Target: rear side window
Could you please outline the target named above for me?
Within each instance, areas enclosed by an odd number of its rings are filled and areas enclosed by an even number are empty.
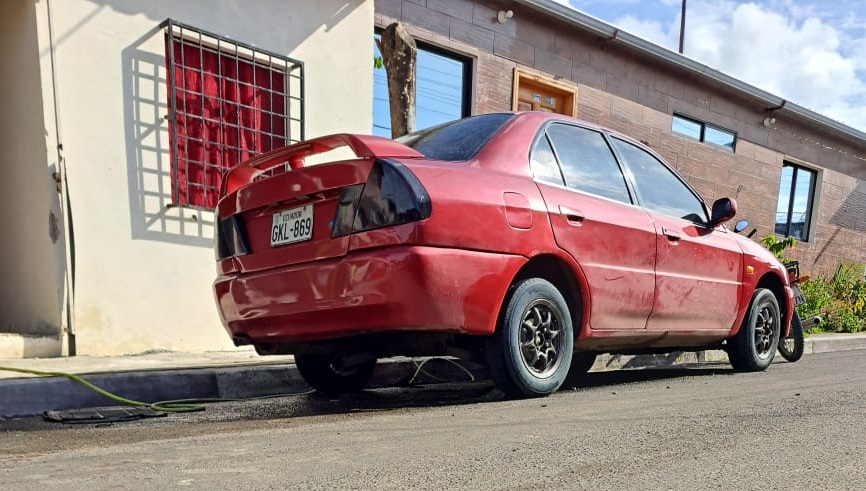
[[[553,124],[548,128],[547,132],[560,163],[567,187],[628,204],[632,202],[621,170],[609,146],[600,132],[579,127],[561,124]]]
[[[395,140],[414,149],[430,159],[448,161],[464,161],[472,159],[504,124],[512,118],[512,114],[495,113],[475,116],[454,121],[409,134]]]
[[[702,201],[669,168],[651,154],[633,144],[613,138],[614,145],[625,160],[635,179],[642,205],[647,209],[663,214],[681,218],[700,224],[707,223],[707,215]]]
[[[564,180],[551,145],[546,135],[541,135],[532,150],[530,160],[530,165],[533,176],[538,180],[550,183],[565,186]]]

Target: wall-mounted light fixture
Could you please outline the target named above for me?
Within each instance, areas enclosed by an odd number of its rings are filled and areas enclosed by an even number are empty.
[[[776,119],[773,115],[774,112],[783,109],[785,106],[787,101],[783,99],[779,105],[770,107],[765,107],[765,116],[762,121],[762,125],[766,128],[768,128],[776,123]]]
[[[505,24],[508,20],[512,18],[514,14],[512,10],[500,10],[497,15],[497,21],[501,24]]]

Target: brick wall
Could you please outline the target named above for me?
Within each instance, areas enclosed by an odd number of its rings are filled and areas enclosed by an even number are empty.
[[[821,169],[813,238],[809,243],[798,243],[793,255],[806,273],[832,272],[839,260],[866,262],[866,145],[775,113],[777,123],[768,129],[761,125],[765,107],[712,82],[637,56],[613,41],[604,41],[513,2],[490,0],[375,0],[376,24],[381,28],[396,20],[404,22],[414,37],[474,57],[473,113],[511,110],[514,66],[529,69],[578,87],[578,117],[621,132],[648,144],[679,170],[708,201],[725,196],[737,198],[741,217],[749,220],[762,236],[772,232],[783,160],[787,159]],[[734,153],[671,134],[671,114],[676,111],[736,131],[739,139]],[[498,10],[512,10],[515,16],[503,25],[495,21]]]

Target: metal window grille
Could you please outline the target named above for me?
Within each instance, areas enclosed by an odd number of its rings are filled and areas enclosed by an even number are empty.
[[[168,88],[171,156],[172,200],[173,205],[201,208],[215,207],[224,172],[236,164],[270,150],[304,140],[304,75],[302,62],[270,52],[167,19],[161,26],[165,29]]]

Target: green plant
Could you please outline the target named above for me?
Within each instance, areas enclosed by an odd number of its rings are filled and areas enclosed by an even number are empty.
[[[817,328],[812,329],[811,332],[821,331],[828,332],[861,332],[866,330],[866,283],[863,276],[864,269],[862,265],[840,263],[831,278],[822,275],[799,285],[807,302],[798,307],[798,312],[805,318],[817,315],[822,317],[823,323]]]
[[[824,274],[799,285],[807,302],[797,307],[800,318],[809,318],[817,315],[822,318],[822,324],[810,329],[809,332],[845,332],[849,333],[866,331],[866,280],[864,280],[864,266],[841,262],[832,276],[828,278]],[[768,235],[761,239],[761,243],[782,262],[788,260],[786,254],[797,242],[792,236],[780,239],[773,235]]]
[[[783,239],[779,239],[774,235],[769,235],[761,238],[761,243],[776,257],[781,260],[786,260],[785,253],[788,249],[793,248],[796,243],[795,237],[787,237]]]

